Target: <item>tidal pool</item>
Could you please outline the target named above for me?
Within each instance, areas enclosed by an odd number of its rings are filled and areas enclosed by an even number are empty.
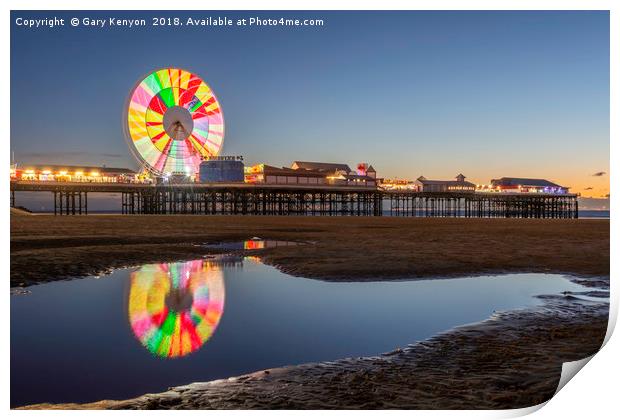
[[[54,282],[30,287],[11,297],[11,406],[48,402],[86,402],[107,399],[126,399],[146,393],[164,391],[167,387],[233,376],[273,367],[357,356],[377,355],[431,336],[456,326],[483,320],[495,311],[530,307],[541,303],[537,295],[592,291],[560,275],[542,274],[520,274],[432,280],[333,283],[289,276],[251,257],[219,256],[200,260],[146,265],[136,268],[117,270],[106,276]]]

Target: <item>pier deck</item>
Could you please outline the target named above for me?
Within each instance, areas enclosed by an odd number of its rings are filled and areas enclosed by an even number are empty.
[[[320,185],[233,184],[197,184],[153,185],[147,184],[44,182],[12,181],[10,186],[11,196],[11,206],[15,206],[15,191],[47,191],[54,195],[54,215],[79,215],[88,213],[88,193],[120,193],[122,214],[208,214],[231,215],[235,214],[272,215],[380,216],[385,215],[411,217],[466,217],[489,218],[578,218],[577,196],[572,194],[486,193],[475,192],[471,193],[447,192],[440,193],[397,191],[388,191],[375,187],[359,187]]]

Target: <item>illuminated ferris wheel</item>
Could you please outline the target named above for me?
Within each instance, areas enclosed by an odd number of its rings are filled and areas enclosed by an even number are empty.
[[[125,134],[131,150],[148,171],[156,175],[178,174],[191,175],[197,173],[201,160],[218,155],[224,139],[224,120],[220,104],[210,87],[196,74],[177,68],[163,68],[153,72],[137,83],[130,95],[125,114]]]

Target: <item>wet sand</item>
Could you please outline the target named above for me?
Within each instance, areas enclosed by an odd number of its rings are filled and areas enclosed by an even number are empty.
[[[609,220],[507,220],[287,217],[100,216],[79,217],[25,216],[11,215],[11,286],[91,274],[114,267],[154,261],[191,258],[209,253],[209,248],[195,245],[207,242],[241,240],[256,236],[266,239],[300,241],[305,245],[251,251],[262,256],[264,261],[292,274],[335,281],[368,280],[382,278],[445,277],[506,272],[545,272],[570,273],[590,279],[585,282],[607,289],[609,285]],[[176,387],[161,394],[152,394],[125,401],[105,401],[88,404],[33,405],[27,408],[404,408],[446,409],[453,408],[519,408],[538,404],[552,397],[560,377],[561,363],[587,357],[599,349],[607,327],[608,304],[587,302],[576,296],[548,296],[538,309],[497,314],[483,323],[460,327],[386,355],[272,369],[235,378]]]
[[[245,240],[255,236],[265,239],[307,242],[301,247],[285,247],[250,252],[263,257],[263,261],[293,275],[335,281],[343,280],[354,281],[407,278],[450,277],[508,272],[539,272],[568,273],[583,276],[605,276],[609,274],[609,220],[441,219],[431,218],[344,217],[160,216],[91,216],[57,217],[44,215],[24,216],[11,214],[11,286],[24,286],[52,280],[95,274],[108,269],[144,263],[199,257],[209,252],[207,248],[195,245],[208,242]]]

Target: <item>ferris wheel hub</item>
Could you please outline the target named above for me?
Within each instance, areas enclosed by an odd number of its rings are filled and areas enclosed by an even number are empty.
[[[186,108],[179,106],[174,106],[167,109],[163,117],[163,125],[166,132],[172,139],[179,141],[187,139],[193,131],[194,123],[191,114]]]

